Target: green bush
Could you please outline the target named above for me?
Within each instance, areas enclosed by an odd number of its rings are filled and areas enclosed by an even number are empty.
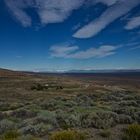
[[[132,124],[133,120],[131,117],[131,116],[123,114],[120,114],[118,115],[119,119],[118,123],[123,124]]]
[[[71,130],[69,130],[65,131],[67,130],[64,131],[56,132],[52,134],[49,140],[85,140],[85,135],[79,132]]]
[[[123,107],[126,106],[132,106],[137,107],[138,106],[137,102],[133,100],[128,100],[130,101],[126,100],[128,101],[122,101],[118,104]]]
[[[135,113],[134,117],[137,122],[140,123],[140,111],[139,111]]]
[[[133,125],[129,125],[125,131],[124,133],[123,140],[140,140],[140,125],[138,124],[131,124]]]
[[[0,113],[0,119],[1,121],[4,117],[3,113],[1,111]]]
[[[37,136],[43,136],[47,134],[49,128],[48,127],[50,126],[46,125],[45,125],[42,123],[35,125],[29,125],[20,129],[20,132],[25,135],[29,134]]]
[[[0,111],[8,111],[10,107],[10,104],[5,102],[0,102]]]
[[[43,122],[49,124],[53,124],[51,125],[57,126],[56,113],[52,111],[42,110],[38,113],[37,118],[38,122]]]
[[[56,104],[57,106],[56,101],[55,99],[50,99],[52,100],[47,101],[49,100],[45,100],[40,103],[40,105],[43,110],[55,110],[56,108]]]
[[[33,86],[32,85],[31,90],[38,90],[39,91],[44,90],[44,86],[43,86],[40,84],[35,85],[37,86]]]
[[[63,128],[64,129],[68,129],[69,128],[81,126],[80,115],[79,114],[75,112],[71,113],[67,113],[63,111],[59,110],[61,111],[57,114],[57,121],[59,125],[59,127]]]
[[[11,115],[14,117],[19,118],[26,119],[27,118],[31,118],[36,116],[36,113],[32,111],[24,109],[21,109],[13,111]]]
[[[115,126],[117,124],[118,120],[119,119],[117,114],[110,111],[99,111],[95,113],[95,112],[89,114],[85,119],[84,121],[83,119],[85,126],[89,127],[93,127],[101,129],[109,128]]]
[[[0,134],[3,134],[7,131],[15,129],[16,126],[15,126],[14,122],[11,121],[6,119],[4,119],[0,121]]]

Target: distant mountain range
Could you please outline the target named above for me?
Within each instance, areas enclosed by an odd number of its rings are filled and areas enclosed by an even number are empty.
[[[32,73],[43,73],[41,74],[45,73],[43,74],[52,73],[59,73],[57,74],[61,73],[59,74],[63,73],[61,74],[66,73],[131,73],[129,72],[133,73],[140,72],[140,69],[110,69],[106,70],[60,70],[46,71],[37,71]]]
[[[126,72],[124,73],[128,72],[126,73],[131,72],[140,72],[140,69],[132,69],[134,70],[130,69],[116,69],[118,70],[114,69],[109,69],[111,70],[71,70],[66,72],[69,73],[122,73]]]
[[[54,71],[40,71],[36,72],[28,71],[16,71],[5,69],[0,68],[0,77],[16,76],[28,76],[34,74],[40,74],[55,73],[57,74],[61,73],[59,74],[63,73],[61,74],[65,73],[63,74],[68,73],[68,74],[71,73],[86,73],[84,74],[89,73],[140,73],[140,69],[119,69],[115,70],[117,69],[103,70],[72,70],[64,71],[60,70]]]

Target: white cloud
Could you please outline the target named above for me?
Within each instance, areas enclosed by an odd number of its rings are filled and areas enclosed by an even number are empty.
[[[140,0],[129,0],[131,1],[123,0],[119,0],[119,1],[115,3],[115,4],[111,6],[98,18],[87,25],[86,25],[77,31],[73,36],[73,37],[80,38],[89,38],[96,35],[104,29],[111,23],[122,16],[126,14],[135,7],[140,4]]]
[[[8,7],[13,14],[19,22],[21,22],[22,25],[26,27],[29,26],[31,26],[32,22],[32,18],[27,14],[26,9],[30,8],[34,8],[36,12],[39,16],[40,20],[42,24],[55,23],[63,22],[66,19],[71,15],[72,11],[79,8],[83,4],[85,0],[5,0],[5,2]]]
[[[62,22],[70,15],[73,10],[77,9],[83,4],[84,0],[45,0],[47,1],[41,0],[39,4],[39,7],[38,12],[40,16],[41,20],[41,22],[45,24],[52,23]]]
[[[79,50],[79,47],[77,46],[72,46],[68,45],[62,46],[64,45],[60,46],[62,45],[59,46],[55,45],[57,46],[52,46],[50,49],[52,58],[53,57],[67,58],[82,59],[97,58],[99,58],[115,54],[115,49],[116,51],[117,47],[109,45],[99,46],[101,47],[95,48],[90,48],[84,51]]]
[[[53,57],[68,57],[66,56],[73,52],[79,49],[79,47],[77,46],[71,46],[68,44],[64,44],[66,45],[55,45],[50,48],[52,58]]]
[[[130,30],[140,27],[140,16],[136,17],[131,18],[125,27],[126,30]]]
[[[58,23],[62,22],[68,18],[71,14],[73,10],[75,10],[79,8],[83,5],[89,3],[87,4],[91,6],[94,5],[98,3],[102,3],[108,6],[110,6],[114,4],[120,0],[4,0],[11,12],[22,25],[26,27],[31,26],[33,21],[32,22],[32,17],[25,11],[29,8],[34,8],[40,19],[41,24]]]
[[[19,22],[20,20],[20,22],[24,27],[31,26],[32,23],[31,18],[26,12],[25,13],[23,9],[28,7],[31,3],[30,4],[27,0],[28,3],[24,2],[26,1],[21,0],[15,1],[17,0],[5,0],[6,4],[11,12],[16,18]],[[32,2],[30,0],[28,1]]]

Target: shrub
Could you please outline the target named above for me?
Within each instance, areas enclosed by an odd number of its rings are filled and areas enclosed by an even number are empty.
[[[22,103],[13,103],[9,106],[9,110],[14,110],[24,106]]]
[[[29,125],[20,129],[20,131],[21,133],[26,135],[29,134],[37,136],[43,136],[47,133],[49,126],[47,126],[42,123],[35,125]]]
[[[139,109],[131,106],[128,107],[126,106],[124,107],[118,107],[114,109],[114,113],[115,112],[118,114],[123,114],[128,115],[132,117],[133,117],[135,113],[139,111]]]
[[[122,107],[127,106],[132,106],[137,107],[138,105],[136,101],[132,100],[128,100],[126,101],[122,101],[118,104]]]
[[[93,104],[93,102],[91,98],[85,94],[81,94],[77,95],[77,96],[75,100],[79,106],[85,106],[83,107],[88,106],[94,105]]]
[[[68,131],[64,130],[66,131],[54,132],[56,133],[52,134],[49,140],[85,140],[85,135],[79,132],[71,130],[66,130]]]
[[[24,109],[20,109],[20,110],[13,111],[12,114],[13,117],[26,119],[27,118],[31,118],[36,116],[36,113],[35,112]]]
[[[139,111],[135,113],[134,116],[135,120],[139,123],[140,123],[140,111]]]
[[[135,97],[130,95],[125,95],[127,96],[124,96],[122,100],[135,100]]]
[[[57,126],[56,114],[54,113],[56,112],[43,110],[39,112],[37,116],[37,118],[38,122],[42,122],[54,125],[55,126]]]
[[[6,132],[7,131],[12,130],[16,127],[14,123],[12,121],[5,119],[1,121],[0,122],[0,134],[2,134]]]
[[[23,120],[19,119],[21,120],[17,125],[18,129],[20,129],[29,125],[35,125],[39,123],[37,122],[36,118],[32,118]]]
[[[52,99],[49,101],[44,100],[40,105],[42,109],[47,110],[55,110],[55,108],[56,104],[57,106],[56,101],[55,99]]]
[[[124,124],[131,124],[133,122],[133,118],[132,120],[131,116],[123,114],[119,114],[118,117],[119,115],[119,122],[117,123]]]
[[[81,126],[80,116],[81,115],[75,112],[69,113],[67,113],[65,112],[60,110],[60,111],[57,115],[57,121],[59,125],[59,127],[63,128],[64,129],[68,129],[68,128]]]
[[[81,117],[82,127],[98,127],[98,123],[99,119],[98,115],[94,112],[93,112],[89,114],[83,114]]]
[[[45,87],[38,83],[39,84],[37,84],[33,86],[31,86],[31,90],[36,90],[40,91],[45,89]]]
[[[5,111],[9,110],[10,106],[10,104],[9,103],[1,102],[0,103],[0,111]]]
[[[131,124],[133,125],[129,125],[125,131],[124,133],[123,140],[140,140],[140,125],[138,124]]]
[[[0,119],[1,121],[4,117],[3,113],[1,111],[0,113]]]
[[[88,127],[103,128],[103,129],[105,128],[109,128],[113,126],[115,126],[118,121],[118,119],[119,119],[117,114],[109,111],[99,111],[95,113],[90,113],[85,120],[85,125],[87,124]]]
[[[39,90],[44,90],[44,86],[40,85],[42,84],[38,84],[37,83],[36,90],[41,91]]]
[[[106,95],[101,98],[102,100],[107,102],[109,101],[113,102],[112,101],[116,102],[120,101],[120,97],[115,97],[117,96],[113,95],[107,94],[109,95]]]

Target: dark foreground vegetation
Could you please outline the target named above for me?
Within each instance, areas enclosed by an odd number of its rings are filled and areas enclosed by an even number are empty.
[[[1,77],[0,80],[0,140],[140,140],[140,98],[139,87],[131,86],[131,80],[124,84],[120,85],[118,81],[114,84],[114,79],[112,78],[105,82],[106,81],[100,79],[98,80],[82,77],[75,78],[64,76],[41,76],[29,75],[22,77]],[[136,78],[135,82],[139,82]]]

